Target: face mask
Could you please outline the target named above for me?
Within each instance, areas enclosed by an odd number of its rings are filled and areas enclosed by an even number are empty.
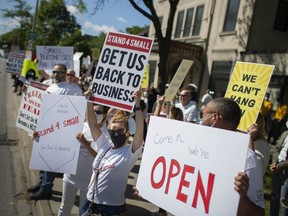
[[[288,129],[288,121],[286,121],[286,126]]]
[[[110,134],[112,141],[115,147],[119,148],[119,147],[123,146],[127,138],[126,135],[126,133],[123,133],[125,134],[113,136]]]
[[[98,124],[102,122],[103,118],[103,114],[96,114],[97,120],[97,122]]]

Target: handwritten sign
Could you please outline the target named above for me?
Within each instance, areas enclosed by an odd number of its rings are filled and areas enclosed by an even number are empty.
[[[253,63],[241,62],[236,62],[234,70],[227,88],[225,96],[227,98],[232,98],[240,107],[242,111],[242,115],[241,120],[237,128],[242,131],[246,131],[252,124],[256,122],[257,117],[262,104],[263,99],[274,69],[274,65],[257,64]]]
[[[164,118],[151,116],[143,155],[137,182],[137,187],[142,197],[162,208],[176,215],[216,215],[227,216],[236,215],[239,201],[239,195],[234,189],[234,178],[238,172],[244,170],[249,140],[249,136],[245,134],[173,120]],[[226,153],[237,152],[237,157],[233,154]],[[224,165],[229,163],[229,167]]]
[[[40,108],[42,99],[46,89],[48,88],[48,85],[44,85],[44,84],[32,81],[31,81],[26,93],[23,95],[19,109],[17,121],[16,119],[16,126],[22,129],[30,134],[33,134],[36,129],[40,113]]]
[[[174,98],[182,83],[191,67],[193,63],[193,61],[183,59],[172,80],[168,88],[165,93],[165,99],[166,101],[170,101]]]
[[[25,60],[25,55],[24,53],[16,52],[10,52],[8,58],[6,69],[6,73],[12,73],[18,75],[20,75],[22,71],[23,64],[24,58]]]
[[[43,170],[47,171],[64,173],[75,174],[78,160],[80,145],[79,141],[76,139],[75,134],[82,131],[83,127],[86,107],[87,102],[84,96],[53,95],[44,94],[41,106],[40,115],[38,122],[37,129],[39,136],[40,137],[34,140],[33,148],[30,163],[30,169]]]
[[[130,96],[132,92],[138,90],[141,84],[141,80],[145,69],[152,46],[153,40],[149,38],[131,35],[121,33],[109,32],[106,37],[100,57],[97,66],[93,80],[92,87],[93,96],[91,100],[97,103],[131,112],[135,103],[133,98]]]
[[[53,70],[55,65],[57,64],[61,64],[65,65],[69,70],[69,68],[73,69],[73,47],[55,46],[36,46],[36,51],[38,62],[38,69],[40,70],[44,70],[48,69]]]

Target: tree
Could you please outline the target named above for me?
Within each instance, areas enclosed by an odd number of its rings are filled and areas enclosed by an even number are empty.
[[[28,32],[31,27],[32,19],[33,16],[30,13],[30,12],[32,8],[26,1],[22,0],[11,0],[11,2],[15,2],[14,9],[2,9],[3,13],[3,17],[7,18],[11,18],[18,22],[19,24],[19,29],[17,32],[17,43],[16,43],[20,48],[22,51],[27,43],[26,36],[26,32]],[[13,44],[12,41],[10,41],[11,45]],[[14,33],[17,31],[13,29]]]
[[[38,36],[37,41],[36,39],[36,44],[41,45],[54,45],[54,46],[62,44],[68,44],[73,45],[78,40],[77,33],[79,36],[80,26],[76,21],[76,17],[70,14],[65,5],[65,0],[41,0],[40,8],[39,9],[37,22],[36,29]]]
[[[155,8],[153,4],[153,0],[142,0],[144,4],[150,13],[147,12],[137,4],[135,0],[129,0],[132,6],[144,16],[151,20],[154,26],[156,34],[156,42],[158,42],[159,48],[159,62],[158,66],[159,70],[158,89],[159,87],[160,94],[164,94],[165,88],[167,81],[168,76],[167,75],[167,64],[169,53],[171,39],[174,19],[177,7],[179,0],[169,0],[170,7],[169,12],[167,23],[167,27],[163,35],[162,31],[160,19],[157,15]],[[99,9],[103,8],[105,4],[109,0],[95,0],[94,12]]]
[[[149,28],[150,27],[145,25],[144,27],[135,26],[129,27],[128,26],[125,30],[127,33],[137,35],[141,33],[141,32],[148,31]]]

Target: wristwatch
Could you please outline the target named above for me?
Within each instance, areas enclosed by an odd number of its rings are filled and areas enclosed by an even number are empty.
[[[142,107],[140,106],[135,106],[134,109],[134,111],[142,111]]]

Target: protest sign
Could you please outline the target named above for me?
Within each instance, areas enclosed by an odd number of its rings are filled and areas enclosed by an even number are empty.
[[[165,93],[165,101],[172,101],[180,87],[187,74],[191,67],[193,63],[193,61],[183,59],[174,76],[168,88]]]
[[[228,85],[225,96],[227,98],[232,98],[240,106],[242,113],[241,119],[239,124],[238,129],[246,132],[251,125],[256,122],[257,117],[262,104],[263,99],[274,69],[274,65],[257,64],[253,63],[241,62],[236,62],[236,64]]]
[[[53,70],[55,65],[57,64],[61,64],[65,65],[68,69],[72,69],[74,68],[73,63],[73,47],[57,46],[36,46],[36,53],[38,61],[38,69],[40,70],[44,70],[49,69]]]
[[[175,215],[214,215],[229,216],[237,214],[239,199],[239,195],[234,189],[234,178],[239,171],[244,171],[249,140],[249,136],[246,134],[188,123],[159,117],[152,116],[150,120],[142,159],[137,181],[137,188],[142,197],[162,208]],[[235,157],[235,152],[237,152],[237,157]]]
[[[153,42],[153,39],[120,33],[109,32],[106,37],[96,69],[91,88],[92,88],[93,96],[90,100],[100,104],[132,112],[135,101],[131,98],[131,94],[135,91],[139,90],[141,84],[141,80],[146,66]]]
[[[150,66],[148,63],[145,68],[144,73],[142,79],[141,88],[143,89],[147,89],[149,85],[149,70]]]
[[[12,73],[16,75],[20,75],[22,70],[23,64],[24,58],[25,60],[25,55],[24,53],[16,52],[10,52],[8,58],[6,69],[6,73]]]
[[[30,163],[30,169],[42,170],[47,171],[74,174],[76,173],[80,144],[75,135],[78,132],[82,132],[84,121],[86,106],[87,102],[84,96],[53,95],[45,94],[44,93],[41,105],[40,116],[38,121],[37,130],[39,137],[35,138]]]
[[[39,73],[37,65],[37,61],[36,59],[33,61],[28,59],[24,59],[21,75],[19,79],[23,82],[30,84],[30,83],[31,80],[35,80],[39,78]]]
[[[83,54],[83,52],[76,52],[75,54],[74,52],[73,59],[74,65],[74,69],[76,77],[79,77],[80,75],[80,59]]]
[[[16,119],[16,126],[22,129],[30,134],[33,134],[36,129],[40,113],[40,108],[42,99],[46,89],[48,88],[48,85],[44,85],[44,84],[32,81],[31,81],[30,85],[27,90],[27,92],[23,95],[19,109],[17,121]]]

